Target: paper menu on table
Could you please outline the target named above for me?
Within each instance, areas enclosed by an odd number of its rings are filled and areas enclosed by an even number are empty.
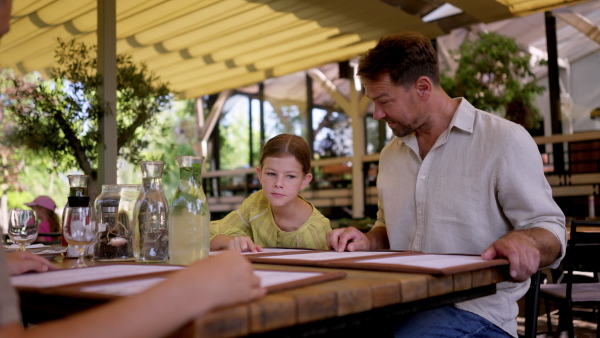
[[[441,255],[432,254],[430,255],[417,255],[399,256],[359,260],[355,261],[355,263],[368,263],[389,264],[393,264],[411,266],[427,268],[440,269],[459,266],[469,264],[485,262],[480,256]]]
[[[280,253],[288,253],[301,252],[312,251],[311,249],[293,248],[263,248],[263,251],[259,252],[242,252],[240,253],[244,255],[259,254]],[[211,256],[220,254],[221,253],[227,251],[225,250],[220,250],[218,251],[210,251]]]
[[[35,243],[37,244],[32,244],[27,246],[26,248],[27,250],[32,249],[44,248],[48,247],[47,245],[39,243]],[[9,245],[4,245],[4,248],[9,251],[14,251],[19,249],[21,247],[17,244],[13,244]]]
[[[43,273],[32,273],[11,277],[11,283],[14,287],[31,288],[46,288],[64,285],[116,278],[155,273],[167,272],[184,268],[180,266],[152,265],[134,265],[122,264],[120,265],[110,265],[76,269],[52,271]]]
[[[364,257],[386,254],[385,252],[368,252],[364,251],[348,252],[324,251],[315,252],[295,254],[272,256],[260,256],[261,259],[293,260],[316,261],[321,261],[337,259]]]
[[[167,277],[155,277],[153,278],[149,278],[137,280],[128,281],[124,282],[100,284],[91,286],[83,287],[79,290],[82,292],[119,296],[130,296],[141,292],[165,280]]]
[[[255,263],[326,267],[331,268],[343,268],[397,272],[403,272],[433,274],[449,274],[470,271],[508,264],[507,259],[497,259],[485,261],[478,255],[446,254],[430,254],[413,251],[368,251],[346,252],[324,251],[305,252],[267,255],[252,255],[248,258]]]
[[[244,252],[241,254],[259,254],[278,253],[286,253],[303,252],[310,251],[310,249],[290,248],[263,248],[263,251],[259,252]]]
[[[308,272],[286,271],[278,271],[260,270],[256,270],[255,273],[260,279],[260,283],[261,287],[270,287],[275,285],[280,284],[298,281],[309,278],[315,277],[324,274],[319,272]]]
[[[146,277],[141,276],[138,278],[119,282],[101,281],[92,285],[59,287],[55,289],[53,293],[57,294],[74,295],[82,295],[94,298],[111,298],[117,296],[131,296],[141,292],[165,280],[167,277]],[[301,286],[324,282],[330,280],[342,278],[347,274],[340,272],[323,272],[268,270],[255,270],[255,274],[260,278],[260,286],[267,288],[267,292],[274,292]]]
[[[508,259],[502,259],[484,260],[478,255],[440,254],[409,253],[411,254],[399,254],[382,257],[341,261],[328,262],[325,266],[330,267],[360,269],[383,271],[434,274],[445,275],[480,270],[508,264]]]

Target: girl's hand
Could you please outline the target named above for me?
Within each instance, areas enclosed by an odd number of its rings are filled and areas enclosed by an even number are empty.
[[[261,246],[255,244],[250,237],[244,236],[240,236],[238,237],[234,237],[229,243],[228,247],[230,250],[234,250],[242,252],[261,252],[264,250]]]

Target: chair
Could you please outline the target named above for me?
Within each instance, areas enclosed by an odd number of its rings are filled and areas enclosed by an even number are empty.
[[[525,296],[525,334],[520,337],[529,338],[533,338],[537,336],[538,313],[539,311],[539,295],[541,279],[541,270],[538,270],[535,274],[531,276],[530,280],[530,285],[528,291]]]
[[[566,255],[562,262],[563,268],[567,273],[564,278],[565,282],[558,284],[540,284],[540,296],[545,302],[548,321],[548,331],[552,332],[552,326],[550,318],[549,300],[554,302],[559,309],[560,316],[559,327],[566,325],[569,337],[574,337],[573,316],[573,306],[594,307],[595,311],[597,324],[599,318],[597,308],[600,304],[600,284],[597,280],[593,282],[579,282],[574,279],[574,271],[580,271],[593,272],[596,276],[600,269],[600,222],[589,222],[573,221],[571,225],[570,234]],[[600,331],[597,327],[596,336],[600,338]]]

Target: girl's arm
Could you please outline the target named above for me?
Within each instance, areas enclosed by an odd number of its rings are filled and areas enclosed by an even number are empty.
[[[210,242],[210,250],[219,250],[228,249],[229,245],[229,242],[234,238],[228,235],[220,234],[212,238]]]
[[[223,219],[210,222],[210,233],[211,237],[210,246],[210,250],[235,249],[235,247],[231,247],[230,243],[234,238],[245,237],[249,239],[251,244],[255,243],[250,239],[253,238],[253,233],[250,224],[250,211],[257,203],[258,194],[254,194],[244,200],[240,207],[226,215]]]

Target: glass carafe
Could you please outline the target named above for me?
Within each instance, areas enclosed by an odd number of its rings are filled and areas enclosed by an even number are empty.
[[[135,204],[140,192],[140,184],[120,184],[118,185],[102,185],[102,192],[97,198],[95,202],[96,219],[99,227],[99,235],[95,247],[95,258],[99,260],[124,261],[133,260],[133,211]]]
[[[171,264],[188,265],[197,260],[209,257],[210,235],[210,214],[206,197],[201,184],[201,168],[204,158],[200,156],[178,156],[178,161],[180,177],[178,186],[171,205],[169,217],[169,252]]]
[[[68,175],[69,191],[69,197],[89,197],[88,192],[89,175]],[[73,247],[69,245],[66,253],[66,257],[74,258],[79,256],[78,251]],[[69,205],[68,200],[63,211],[62,217],[63,223],[65,218],[65,213]],[[63,235],[62,240],[62,245],[67,246],[68,244],[66,240]],[[89,249],[93,251],[93,248]]]
[[[134,256],[136,262],[165,262],[168,257],[168,220],[169,208],[164,194],[162,188],[162,173],[165,162],[159,161],[144,161],[140,163],[142,174],[142,187],[134,209]]]

